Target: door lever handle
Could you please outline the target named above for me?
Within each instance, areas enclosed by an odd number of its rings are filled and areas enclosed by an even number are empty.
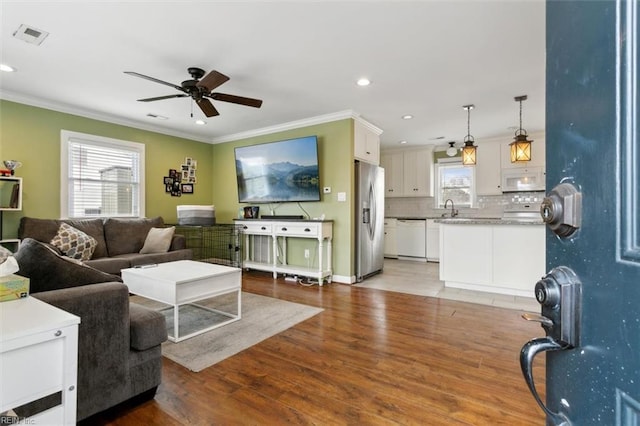
[[[571,424],[565,415],[561,413],[555,413],[548,408],[541,399],[536,389],[533,376],[533,360],[537,354],[549,351],[556,351],[570,349],[570,346],[561,344],[547,336],[543,338],[537,338],[530,341],[522,347],[520,355],[520,363],[522,372],[530,391],[539,405],[545,413],[550,424],[558,426],[566,426]]]
[[[522,318],[528,321],[540,322],[543,326],[550,327],[554,326],[553,325],[553,321],[550,319],[544,316],[538,314],[528,313],[524,313],[523,315],[522,313]]]

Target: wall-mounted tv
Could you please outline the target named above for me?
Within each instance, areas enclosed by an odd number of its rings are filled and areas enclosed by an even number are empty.
[[[298,138],[235,148],[235,160],[239,203],[266,203],[312,201],[320,201],[320,186],[318,160],[317,139],[316,135]]]

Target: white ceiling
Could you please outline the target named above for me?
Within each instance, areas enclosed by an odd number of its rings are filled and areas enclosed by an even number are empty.
[[[523,103],[523,127],[530,133],[544,130],[545,80],[545,6],[543,0],[387,1],[119,1],[0,1],[1,62],[17,68],[18,72],[0,74],[0,97],[7,99],[208,142],[220,141],[231,135],[349,110],[383,130],[382,147],[395,147],[403,139],[408,145],[461,143],[467,131],[465,104],[476,104],[471,114],[471,133],[479,143],[484,138],[504,136],[509,140],[518,124],[519,105],[513,98],[527,93],[529,99]],[[264,103],[260,109],[213,101],[221,115],[207,119],[206,126],[196,126],[193,119],[205,117],[189,97],[146,103],[135,99],[180,93],[169,87],[127,75],[122,71],[134,71],[176,84],[190,78],[186,70],[190,66],[219,71],[232,78],[215,91],[262,99]],[[11,36],[22,23],[51,33],[39,47]],[[364,75],[373,82],[369,87],[357,87],[355,81]],[[148,112],[170,118],[164,121],[147,118]],[[402,120],[404,114],[413,114],[413,120]]]

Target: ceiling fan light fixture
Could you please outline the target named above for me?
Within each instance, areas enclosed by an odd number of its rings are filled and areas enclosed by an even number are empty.
[[[531,161],[531,144],[534,140],[528,140],[528,136],[526,130],[522,128],[522,101],[527,100],[527,95],[523,95],[514,98],[516,102],[520,102],[520,126],[515,132],[514,141],[509,144],[510,148],[510,159],[512,163]]]
[[[477,148],[474,144],[474,139],[470,132],[470,110],[474,108],[473,104],[462,106],[467,112],[467,135],[464,139],[464,145],[462,149],[462,161],[463,165],[476,165],[476,148]]]
[[[447,156],[452,157],[457,155],[458,151],[455,147],[455,142],[451,141],[453,142],[449,142],[449,146],[446,150],[446,152]]]

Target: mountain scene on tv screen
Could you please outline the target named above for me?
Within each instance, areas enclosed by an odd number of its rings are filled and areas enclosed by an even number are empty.
[[[319,173],[317,164],[305,166],[289,162],[281,162],[270,164],[265,164],[258,167],[249,167],[241,162],[237,165],[239,170],[238,181],[238,187],[240,199],[254,202],[265,201],[317,201],[319,197]]]

